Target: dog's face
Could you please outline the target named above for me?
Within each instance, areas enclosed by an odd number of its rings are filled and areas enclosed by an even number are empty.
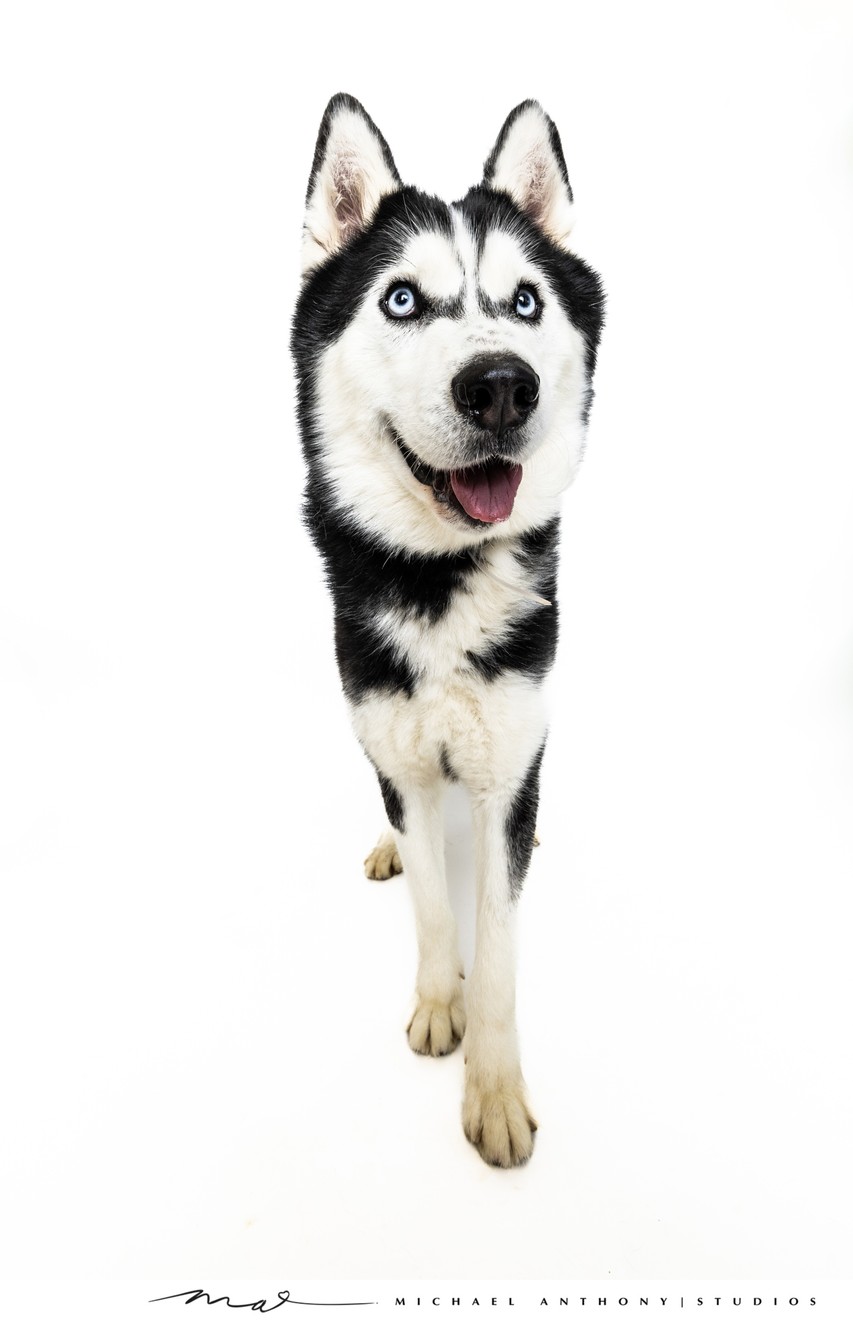
[[[331,101],[321,127],[309,189],[303,257],[304,283],[293,325],[293,348],[300,380],[300,405],[312,475],[349,519],[389,546],[424,552],[452,550],[540,525],[555,514],[559,495],[572,479],[582,450],[603,301],[598,278],[566,247],[572,220],[572,198],[556,128],[535,103],[524,103],[510,115],[485,166],[484,182],[451,206],[402,184],[385,141],[357,101],[341,95]]]

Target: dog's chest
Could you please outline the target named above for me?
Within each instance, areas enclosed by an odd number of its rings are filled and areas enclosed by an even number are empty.
[[[470,787],[508,778],[519,757],[526,766],[540,744],[544,727],[538,681],[549,666],[553,647],[554,611],[539,598],[532,568],[505,548],[490,548],[475,569],[456,584],[437,609],[400,601],[376,611],[373,620],[376,644],[393,652],[407,683],[367,683],[350,708],[356,732],[373,761],[391,780],[425,779],[449,768]]]
[[[536,609],[538,602],[529,573],[510,552],[496,548],[490,551],[475,571],[454,589],[440,612],[429,612],[407,604],[396,604],[383,610],[377,620],[378,629],[419,681],[452,680],[476,670],[478,659],[487,656]]]

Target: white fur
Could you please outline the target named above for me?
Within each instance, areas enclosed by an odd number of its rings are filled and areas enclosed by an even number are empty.
[[[506,230],[495,230],[487,235],[479,267],[479,282],[485,294],[493,300],[498,301],[510,298],[520,283],[538,282],[534,266],[528,260],[518,237]]]
[[[436,232],[426,231],[413,237],[407,248],[398,271],[398,277],[402,279],[411,278],[427,296],[440,300],[455,298],[461,292],[465,274],[460,256],[444,235]]]

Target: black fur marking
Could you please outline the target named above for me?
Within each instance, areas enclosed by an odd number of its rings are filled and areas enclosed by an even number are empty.
[[[434,624],[444,615],[456,590],[462,587],[477,568],[477,558],[467,551],[447,555],[429,556],[393,552],[364,536],[333,509],[311,504],[310,490],[305,512],[307,526],[324,557],[326,576],[334,600],[336,628],[336,653],[345,693],[355,703],[371,691],[404,692],[410,697],[416,686],[418,675],[383,634],[378,621],[382,613],[396,607]]]
[[[505,822],[505,829],[509,866],[509,882],[513,898],[518,898],[529,866],[534,841],[539,792],[539,776],[545,746],[544,741],[530,765],[523,781],[515,796]]]
[[[382,638],[373,621],[359,610],[351,610],[340,604],[338,594],[334,594],[336,603],[335,634],[336,657],[344,691],[351,701],[356,702],[372,691],[403,692],[410,698],[415,688],[416,676],[406,660],[400,656],[391,644]]]
[[[446,747],[442,746],[440,760],[440,765],[443,776],[450,782],[456,782],[458,778],[450,762]]]
[[[523,614],[500,640],[481,651],[467,653],[469,662],[482,677],[490,681],[499,677],[508,670],[521,672],[533,678],[542,678],[551,669],[556,653],[558,626],[558,612],[556,600],[558,533],[559,524],[556,518],[542,528],[520,536],[516,557],[531,574],[534,592],[549,602],[549,606],[541,605]]]
[[[556,605],[548,607],[541,606],[515,623],[510,631],[500,640],[484,651],[467,653],[471,666],[487,681],[494,681],[508,671],[516,671],[537,679],[543,678],[552,667],[556,653],[558,619]]]
[[[403,801],[395,786],[382,773],[377,770],[377,775],[389,823],[396,831],[405,832],[405,815]]]

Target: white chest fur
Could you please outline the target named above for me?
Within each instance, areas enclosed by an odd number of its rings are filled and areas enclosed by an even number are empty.
[[[525,769],[541,744],[546,728],[539,681],[514,671],[487,680],[471,665],[469,653],[481,653],[500,641],[539,604],[529,573],[506,548],[492,547],[476,572],[455,592],[446,611],[436,620],[398,608],[389,609],[382,617],[383,629],[417,677],[413,694],[372,692],[350,709],[357,736],[378,768],[397,784],[430,781],[448,761],[455,774],[474,791],[514,782],[519,770]]]

